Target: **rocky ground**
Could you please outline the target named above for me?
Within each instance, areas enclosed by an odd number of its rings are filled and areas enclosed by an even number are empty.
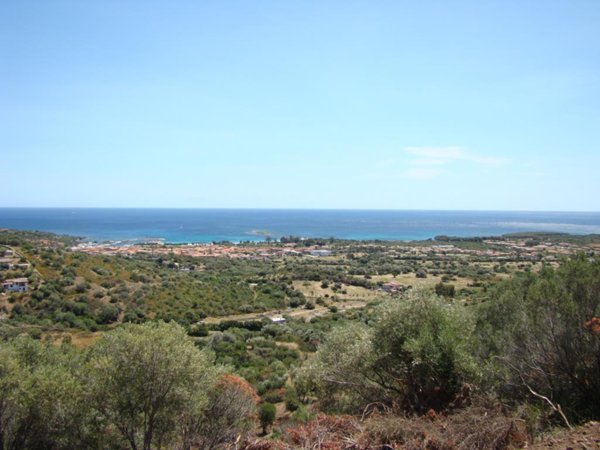
[[[600,422],[590,422],[572,430],[562,430],[555,434],[549,435],[539,442],[529,447],[530,448],[536,450],[548,449],[596,450],[600,449]]]

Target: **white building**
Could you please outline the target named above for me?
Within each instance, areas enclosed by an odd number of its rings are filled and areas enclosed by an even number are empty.
[[[286,320],[284,317],[278,316],[274,316],[276,317],[271,317],[271,321],[274,323],[278,324],[282,324],[286,322]]]
[[[17,278],[15,279],[9,279],[2,282],[2,290],[10,292],[26,292],[28,289],[28,278]]]

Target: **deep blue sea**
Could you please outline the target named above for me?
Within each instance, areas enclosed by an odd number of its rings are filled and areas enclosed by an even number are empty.
[[[548,231],[581,234],[600,233],[600,212],[501,212],[378,210],[267,210],[239,209],[123,209],[101,208],[0,208],[0,228],[46,231],[83,237],[95,241],[140,241],[160,239],[172,243],[227,241],[263,241],[266,235],[276,238],[286,235],[309,237],[331,237],[351,239],[416,240],[432,238],[437,235],[468,236],[487,236],[524,231]]]

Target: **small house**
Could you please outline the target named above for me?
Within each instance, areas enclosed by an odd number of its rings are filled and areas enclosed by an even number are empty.
[[[282,324],[286,322],[286,320],[284,317],[280,316],[274,316],[276,317],[271,317],[271,321],[276,324]]]
[[[17,278],[15,279],[9,279],[2,282],[2,290],[10,292],[26,292],[28,289],[28,278]]]

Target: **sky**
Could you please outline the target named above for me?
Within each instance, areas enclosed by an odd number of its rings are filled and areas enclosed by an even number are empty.
[[[143,207],[419,209],[600,211],[600,0],[299,1],[41,1],[0,1],[0,207]]]

